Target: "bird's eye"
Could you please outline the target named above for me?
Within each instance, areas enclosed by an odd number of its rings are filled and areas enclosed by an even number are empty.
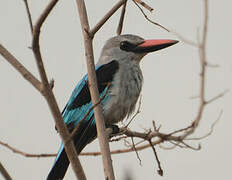
[[[131,51],[135,46],[135,45],[127,41],[124,41],[120,42],[120,49],[126,51]]]

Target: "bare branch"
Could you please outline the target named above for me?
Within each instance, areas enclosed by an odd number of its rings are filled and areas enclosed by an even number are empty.
[[[182,141],[181,143],[187,147],[185,148],[193,149],[191,150],[199,151],[201,149],[201,145],[199,144],[198,143],[198,147],[194,147]]]
[[[204,0],[204,20],[203,35],[202,40],[199,45],[199,53],[201,65],[200,82],[200,105],[198,109],[198,112],[192,124],[193,126],[193,127],[187,130],[185,134],[183,134],[181,138],[184,139],[188,136],[195,132],[196,127],[197,128],[202,117],[203,112],[206,104],[205,95],[205,85],[206,67],[206,46],[208,23],[208,0]]]
[[[29,23],[31,32],[32,36],[33,34],[33,26],[32,19],[29,7],[28,2],[27,0],[23,0],[25,4],[25,6],[27,13]]]
[[[169,30],[160,24],[156,22],[153,21],[147,17],[147,16],[141,8],[137,3],[137,2],[134,1],[136,0],[132,0],[142,13],[144,15],[145,19],[146,19],[153,24],[160,27],[165,30],[169,32],[171,32]]]
[[[77,5],[83,34],[84,38],[85,49],[86,59],[88,74],[89,87],[90,91],[92,104],[96,104],[101,101],[100,100],[99,94],[97,86],[97,81],[94,63],[92,40],[93,36],[97,31],[112,14],[112,12],[114,12],[126,1],[120,1],[118,7],[114,9],[105,16],[102,21],[101,21],[97,24],[95,29],[90,33],[86,33],[91,31],[89,31],[89,26],[87,13],[85,5],[84,0],[76,0]],[[109,180],[114,180],[115,178],[112,163],[109,145],[108,139],[108,135],[106,134],[106,130],[104,120],[104,116],[103,116],[101,104],[98,104],[94,109],[94,116],[96,121],[97,133],[98,138],[100,147],[102,153],[102,157],[104,168],[105,178]],[[91,36],[89,35],[92,34]]]
[[[78,157],[75,147],[72,141],[66,143],[66,141],[69,137],[69,133],[67,128],[64,122],[59,109],[54,95],[50,87],[48,80],[43,63],[41,54],[40,49],[39,40],[40,34],[40,30],[44,22],[58,1],[59,0],[51,0],[45,9],[40,16],[36,23],[34,27],[33,36],[32,47],[33,51],[37,64],[37,65],[42,82],[45,94],[45,97],[53,116],[56,123],[56,126],[64,144],[65,150],[69,159],[75,174],[78,179],[83,180],[87,179],[86,178]]]
[[[142,162],[140,157],[136,149],[135,144],[133,138],[134,137],[131,137],[132,145],[133,148],[139,161],[139,164],[142,165]]]
[[[92,30],[89,30],[90,37],[94,38],[93,37],[95,34],[104,24],[119,8],[127,1],[125,0],[120,0],[105,16],[96,24]]]
[[[141,0],[135,0],[136,2],[140,4],[145,8],[151,12],[153,11],[153,8],[151,7],[147,4]]]
[[[215,122],[211,125],[210,131],[206,134],[200,137],[188,138],[184,139],[187,140],[201,140],[206,138],[210,136],[213,132],[215,125],[217,124],[221,117],[223,113],[222,109],[218,117]]]
[[[222,97],[227,93],[230,91],[228,89],[223,92],[212,98],[207,101],[206,100],[206,104],[209,104],[215,101],[216,100],[217,100]]]
[[[122,31],[123,24],[126,10],[127,0],[126,0],[124,4],[123,3],[123,8],[122,9],[120,18],[117,30],[116,33],[117,31],[117,35],[120,35]]]
[[[161,166],[161,164],[156,151],[154,145],[153,145],[151,140],[149,140],[149,143],[154,153],[158,166],[159,169],[157,171],[160,176],[163,176],[163,170]]]
[[[42,95],[45,95],[42,87],[42,83],[30,72],[14,57],[1,43],[0,46],[0,53],[14,68],[28,81],[40,92],[41,92]]]
[[[0,144],[5,147],[9,149],[14,153],[19,154],[25,157],[29,157],[34,158],[34,157],[38,158],[43,157],[53,157],[57,155],[56,153],[52,154],[43,153],[39,154],[29,153],[24,152],[12,146],[11,146],[8,144],[1,141],[0,140]]]
[[[3,176],[5,179],[6,180],[12,180],[12,179],[5,167],[3,166],[1,162],[0,163],[0,172]]]

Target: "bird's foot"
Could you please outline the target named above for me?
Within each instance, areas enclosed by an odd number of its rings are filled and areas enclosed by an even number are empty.
[[[120,128],[116,125],[108,125],[105,127],[113,129],[112,130],[112,134],[118,134],[120,132]]]
[[[108,133],[109,137],[110,138],[119,133],[120,131],[119,127],[116,125],[106,125],[106,129]]]

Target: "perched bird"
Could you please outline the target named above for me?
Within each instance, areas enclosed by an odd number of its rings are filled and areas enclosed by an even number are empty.
[[[101,102],[103,109],[103,113],[106,127],[108,127],[123,120],[127,116],[131,115],[135,108],[135,106],[142,88],[143,78],[141,70],[139,65],[142,58],[147,54],[176,44],[179,41],[173,40],[145,40],[139,36],[127,34],[129,35],[119,35],[108,40],[104,46],[98,62],[96,65],[96,73],[99,93],[102,98]],[[91,98],[88,83],[88,75],[85,75],[75,88],[69,100],[62,113],[63,118],[68,128],[71,132],[82,119],[92,106]],[[93,109],[81,124],[74,138],[74,143],[78,153],[79,154],[86,145],[91,142],[97,137],[96,124]],[[69,161],[64,148],[62,143],[54,164],[46,180],[52,180],[63,179],[69,165]]]

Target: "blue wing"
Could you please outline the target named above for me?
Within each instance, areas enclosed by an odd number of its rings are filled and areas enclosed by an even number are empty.
[[[85,75],[75,88],[69,100],[62,113],[63,118],[65,122],[68,126],[72,123],[75,127],[77,125],[79,121],[83,120],[82,119],[92,106],[91,98],[89,89],[88,84],[88,75]],[[106,93],[107,89],[109,88],[108,84],[113,80],[114,75],[118,69],[118,62],[114,60],[107,64],[98,66],[96,69],[97,82],[99,91],[100,97],[106,95],[102,103],[104,105],[109,97]],[[90,113],[85,120],[85,121],[89,121],[93,115],[93,111],[90,112]],[[95,123],[95,121],[92,122]]]
[[[65,123],[70,131],[72,131],[78,123],[82,120],[85,115],[89,111],[92,106],[91,98],[89,89],[88,84],[88,77],[89,76],[85,75],[75,88],[71,96],[62,113],[63,118]],[[118,61],[114,60],[107,64],[101,65],[96,68],[96,72],[98,88],[100,97],[105,97],[101,102],[103,106],[106,104],[110,97],[107,93],[108,88],[112,87],[112,85],[108,86],[108,84],[112,82],[113,78],[119,67]],[[96,127],[93,109],[81,124],[74,138],[74,143],[78,153],[80,153],[83,148],[89,143],[97,137]],[[48,175],[47,179],[62,179],[64,176],[69,164],[69,161],[65,152],[63,144],[61,146],[52,169]]]

